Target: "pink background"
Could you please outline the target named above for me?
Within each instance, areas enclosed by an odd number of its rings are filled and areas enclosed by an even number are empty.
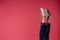
[[[59,30],[60,26],[59,28],[60,16],[60,7],[59,9],[60,5],[60,3],[59,5],[60,1],[58,0],[0,0],[0,40],[39,40],[39,33],[40,27],[41,23],[40,25],[41,21],[41,15],[40,8],[43,7],[49,9],[52,14],[51,23],[51,27],[50,36],[50,40],[60,40],[59,37],[60,39],[60,28]]]

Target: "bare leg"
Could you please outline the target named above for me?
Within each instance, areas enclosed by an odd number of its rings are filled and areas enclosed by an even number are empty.
[[[51,17],[47,17],[47,23],[51,23],[50,22]]]
[[[47,17],[46,16],[42,16],[42,23],[47,23]]]

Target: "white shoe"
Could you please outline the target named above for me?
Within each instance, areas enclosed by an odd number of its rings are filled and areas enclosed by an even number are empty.
[[[44,8],[40,8],[42,15],[42,16],[46,16],[45,9]]]
[[[51,14],[48,9],[45,9],[46,16],[51,16]]]
[[[43,16],[48,16],[46,17],[50,16],[51,16],[51,15],[48,9],[40,8],[42,15]]]

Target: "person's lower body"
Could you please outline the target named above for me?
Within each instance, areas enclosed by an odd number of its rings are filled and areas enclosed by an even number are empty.
[[[42,13],[42,21],[40,29],[40,34],[39,37],[40,35],[40,40],[49,40],[49,36],[50,30],[50,16],[46,10],[45,9],[41,9],[43,10]]]
[[[44,24],[46,23],[41,23],[40,35],[40,40],[49,40],[49,36],[50,28],[50,23]]]

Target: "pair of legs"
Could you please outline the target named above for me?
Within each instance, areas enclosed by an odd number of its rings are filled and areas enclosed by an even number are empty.
[[[46,10],[43,8],[41,9],[42,13],[42,20],[40,32],[40,40],[49,40],[49,36],[50,28],[50,15],[47,9]]]

